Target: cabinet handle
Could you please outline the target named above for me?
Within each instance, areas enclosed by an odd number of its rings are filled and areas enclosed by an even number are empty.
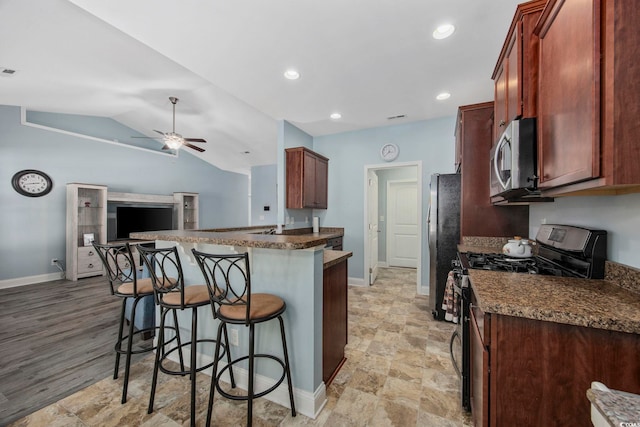
[[[499,124],[499,127],[503,127],[505,125],[505,121],[503,120],[501,120]]]
[[[92,263],[90,263],[89,265],[88,263],[88,268],[93,268],[94,267]]]
[[[94,252],[93,251],[89,251],[88,254],[88,256],[93,256],[94,254]]]

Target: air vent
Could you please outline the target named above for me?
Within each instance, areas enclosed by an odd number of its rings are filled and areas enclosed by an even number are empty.
[[[404,114],[400,115],[399,115],[387,117],[387,120],[392,120],[404,118],[407,116]]]
[[[10,77],[14,75],[16,72],[16,70],[0,67],[0,76],[6,77]]]

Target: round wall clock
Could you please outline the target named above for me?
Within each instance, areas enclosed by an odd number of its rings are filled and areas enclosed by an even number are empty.
[[[383,145],[380,150],[380,155],[382,159],[389,162],[394,160],[398,157],[399,153],[399,149],[397,145],[392,143],[388,143],[384,145]]]
[[[51,178],[46,173],[36,170],[22,170],[15,174],[12,179],[12,186],[19,194],[30,197],[38,197],[46,195],[51,191],[53,184]]]

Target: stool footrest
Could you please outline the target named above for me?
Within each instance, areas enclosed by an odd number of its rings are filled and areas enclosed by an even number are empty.
[[[114,346],[115,352],[121,354],[126,355],[127,353],[126,349],[122,349],[123,345],[128,339],[130,335],[126,335],[119,340]],[[146,348],[142,348],[137,350],[132,350],[130,354],[140,354],[152,351],[157,349],[157,345]],[[152,331],[159,330],[159,327],[150,327],[148,328],[140,329],[133,332],[133,336],[144,333]],[[166,342],[169,343],[173,341],[177,338],[175,336]],[[166,328],[164,329],[170,329]],[[171,329],[175,328],[170,328]]]
[[[228,393],[221,389],[220,384],[220,380],[223,373],[237,363],[249,359],[249,356],[245,356],[238,358],[223,366],[216,378],[216,382],[215,386],[219,393],[227,399],[243,401],[248,400],[248,396],[244,395],[233,395]],[[282,375],[276,383],[266,390],[259,393],[254,394],[253,398],[260,398],[272,392],[285,380],[286,370],[284,361],[277,357],[267,354],[254,354],[254,358],[269,358],[279,363],[283,370]]]
[[[160,371],[166,374],[171,375],[177,375],[181,376],[190,375],[191,371],[190,369],[182,371],[180,370],[173,370],[166,367],[162,363],[167,360],[167,359],[170,354],[187,346],[191,346],[193,344],[191,342],[187,342],[173,348],[167,352],[163,354],[160,360],[159,367]],[[203,370],[207,369],[213,366],[213,361],[203,366],[195,368],[195,372],[199,372]],[[202,343],[209,342],[215,344],[217,340],[211,339],[202,339],[196,341],[196,345]],[[225,355],[227,351],[227,347],[221,343],[220,346],[223,349],[221,357]],[[168,341],[164,344],[167,344],[171,341]],[[176,338],[173,336],[172,340]]]

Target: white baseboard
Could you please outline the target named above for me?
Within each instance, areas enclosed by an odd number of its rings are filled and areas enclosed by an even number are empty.
[[[348,277],[348,285],[359,286],[363,286],[361,287],[368,286],[368,285],[363,278]]]
[[[324,382],[322,382],[314,392],[311,392],[294,388],[293,392],[294,396],[294,401],[297,412],[310,418],[315,419],[326,404],[326,388]],[[287,383],[286,379],[275,390],[263,397],[286,408],[290,408],[290,403]],[[235,365],[233,370],[236,387],[246,391],[248,387],[248,371]],[[256,393],[267,389],[273,385],[274,380],[268,377],[257,374],[255,376],[254,389]],[[204,355],[198,352],[197,357],[197,365],[202,366],[213,362],[213,357],[209,355]],[[178,354],[174,352],[168,358],[179,364]],[[185,364],[190,360],[189,349],[186,347],[184,355]],[[222,380],[229,383],[228,369],[222,376]],[[201,371],[211,377],[212,372],[212,368]],[[157,344],[155,337],[154,344]]]
[[[388,265],[386,261],[378,261],[378,267],[380,267],[384,268],[388,267]]]
[[[57,272],[55,273],[50,273],[32,276],[17,278],[12,279],[0,280],[0,289],[8,288],[50,281],[58,280],[62,279],[62,272]]]

